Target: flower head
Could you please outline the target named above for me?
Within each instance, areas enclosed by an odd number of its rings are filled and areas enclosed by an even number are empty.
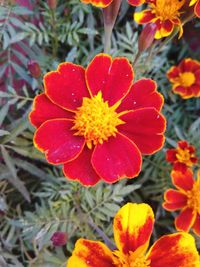
[[[56,232],[52,235],[51,240],[53,245],[56,246],[64,246],[67,242],[68,237],[66,233],[64,232],[59,231],[57,232]]]
[[[196,15],[196,16],[200,18],[200,0],[190,0],[190,6],[193,6],[194,4],[194,11]]]
[[[164,118],[160,113],[163,103],[163,97],[157,91],[155,81],[148,79],[142,79],[133,84],[134,73],[132,67],[129,63],[126,58],[115,58],[114,60],[109,56],[105,54],[99,54],[92,61],[86,69],[82,67],[68,62],[60,64],[57,70],[47,73],[44,78],[45,92],[35,98],[33,108],[33,110],[30,115],[30,121],[37,128],[34,138],[34,143],[36,147],[44,153],[48,162],[56,165],[63,164],[63,169],[65,176],[73,180],[77,180],[86,185],[95,185],[101,178],[107,182],[112,183],[124,177],[132,178],[138,175],[141,169],[142,159],[141,154],[153,154],[163,146],[166,123]]]
[[[186,233],[177,233],[163,236],[153,244],[146,254],[153,228],[154,222],[154,215],[150,206],[146,204],[142,204],[128,203],[121,208],[115,216],[113,225],[114,237],[117,249],[112,251],[105,245],[101,242],[83,239],[79,239],[76,243],[75,248],[72,255],[68,261],[67,267],[72,267],[76,266],[81,267],[96,267],[98,266],[107,267],[170,267],[168,266],[179,267],[199,267],[199,256],[195,244],[194,238],[190,235]]]
[[[200,97],[200,62],[197,61],[190,58],[188,58],[181,61],[178,66],[174,66],[167,72],[167,76],[170,81],[173,85],[172,89],[174,93],[178,94],[184,99],[186,99],[194,97]]]
[[[198,159],[196,156],[195,149],[195,147],[191,145],[190,145],[185,141],[179,141],[178,144],[177,148],[173,149],[168,149],[166,152],[166,160],[171,163],[173,164],[173,169],[176,170],[184,172],[186,171],[188,167],[192,167],[193,165],[197,163]]]
[[[200,169],[198,172],[198,177],[196,181],[193,177],[193,173],[191,169],[186,169],[188,170],[184,173],[177,171],[172,171],[171,175],[173,183],[178,190],[170,189],[165,192],[164,198],[165,202],[164,201],[163,206],[166,210],[171,211],[181,210],[180,214],[176,217],[175,221],[175,225],[177,230],[184,231],[188,232],[191,227],[195,233],[200,236]]]
[[[179,37],[180,36],[181,36],[183,31],[182,28],[182,24],[180,18],[180,14],[181,14],[180,10],[184,4],[186,0],[151,0],[153,1],[149,1],[149,9],[145,10],[141,12],[137,12],[134,14],[134,18],[137,23],[142,24],[151,23],[155,23],[157,27],[157,32],[156,30],[155,38],[158,39],[169,36],[173,31],[175,26],[179,27],[180,33]]]
[[[114,0],[82,0],[80,1],[86,4],[91,4],[97,7],[104,8],[110,5],[113,1]]]

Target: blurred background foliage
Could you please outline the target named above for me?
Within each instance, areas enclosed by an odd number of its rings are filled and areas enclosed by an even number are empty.
[[[141,174],[137,179],[121,181],[113,185],[101,183],[90,189],[65,179],[60,168],[48,165],[39,151],[34,148],[32,143],[34,128],[29,124],[28,117],[34,96],[43,91],[42,77],[47,71],[55,69],[60,62],[69,61],[86,66],[92,57],[103,50],[103,24],[101,10],[88,5],[81,4],[79,0],[58,1],[56,10],[52,10],[46,1],[29,0],[9,1],[0,1],[0,179],[0,267],[59,267],[64,266],[77,238],[82,237],[101,240],[105,234],[112,240],[112,219],[118,209],[126,202],[147,202],[152,206],[156,215],[156,222],[153,239],[158,238],[161,234],[175,231],[173,224],[174,214],[162,210],[163,192],[171,185],[170,176],[171,167],[165,160],[165,154],[166,148],[175,147],[178,140],[184,139],[195,145],[200,157],[200,99],[183,100],[171,92],[171,86],[166,77],[166,71],[185,57],[191,57],[200,60],[200,22],[195,20],[185,26],[184,38],[175,40],[166,46],[158,42],[151,51],[145,52],[135,66],[136,79],[143,77],[151,77],[157,81],[159,90],[165,97],[165,104],[163,112],[167,118],[166,142],[164,148],[153,156],[145,156]],[[111,55],[116,56],[126,56],[132,63],[137,52],[137,39],[142,27],[137,26],[132,19],[134,9],[124,1],[113,33]],[[49,238],[57,231],[65,231],[68,236],[67,246],[54,248]],[[27,65],[30,60],[38,62],[42,72],[39,78],[34,78]],[[196,244],[200,249],[200,239]]]

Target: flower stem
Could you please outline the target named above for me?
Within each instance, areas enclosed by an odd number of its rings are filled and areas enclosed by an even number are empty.
[[[104,53],[108,53],[108,54],[110,53],[111,45],[111,40],[113,27],[109,25],[105,25],[104,30],[105,34],[104,39]]]

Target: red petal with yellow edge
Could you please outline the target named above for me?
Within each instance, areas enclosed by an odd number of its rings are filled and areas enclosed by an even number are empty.
[[[199,236],[200,236],[200,214],[197,214],[196,219],[192,228],[193,228],[194,233]]]
[[[81,2],[88,4],[90,3],[91,4],[97,7],[104,8],[111,4],[113,0],[81,0]]]
[[[98,144],[95,148],[92,157],[91,161],[94,168],[98,175],[104,180],[109,183],[113,183],[122,178],[132,178],[138,176],[141,170],[142,160],[141,154],[136,145],[130,140],[126,137],[118,133],[115,137],[111,137],[101,145],[102,144]]]
[[[150,22],[156,17],[155,14],[153,14],[151,10],[144,10],[144,11],[136,13],[134,13],[134,20],[139,24],[145,24]]]
[[[168,149],[166,152],[166,159],[167,161],[172,163],[177,160],[176,156],[177,150],[175,149]]]
[[[91,186],[96,184],[100,179],[100,178],[94,170],[90,162],[91,162],[91,158],[92,154],[93,151],[89,149],[85,146],[83,150],[79,156],[74,160],[65,164],[64,163],[63,171],[66,177],[70,178],[68,179],[76,180],[80,182],[85,186]]]
[[[119,125],[118,128],[119,131],[133,141],[138,147],[142,154],[152,154],[161,149],[164,143],[164,138],[163,133],[166,127],[166,122],[164,117],[154,108],[143,108],[145,109],[140,109],[128,112],[120,117],[126,124]]]
[[[172,89],[174,93],[176,93],[182,96],[183,97],[188,94],[187,88],[182,86],[174,86]],[[192,97],[192,94],[191,95]]]
[[[114,221],[114,236],[117,247],[124,254],[129,254],[130,251],[135,252],[138,248],[142,255],[147,249],[152,232],[154,223],[154,215],[152,210],[150,206],[144,203],[140,204],[132,203],[128,203],[121,208],[115,216]]]
[[[91,91],[92,95],[96,95],[100,90],[102,93],[103,99],[108,101],[110,106],[111,106],[121,99],[126,96],[130,89],[134,78],[134,73],[132,67],[126,58],[115,58],[112,62],[112,58],[108,55],[104,54],[99,54],[94,58],[88,66],[86,70],[86,78],[89,90]]]
[[[165,20],[167,21],[163,21],[161,24],[161,27],[159,31],[160,36],[159,38],[165,37],[170,35],[172,32],[174,28],[174,24],[169,20]],[[156,34],[155,37],[156,39]]]
[[[85,69],[80,66],[70,63],[66,62],[59,65],[57,71],[53,71],[48,73],[44,76],[44,80],[45,92],[52,102],[66,109],[71,111],[75,111],[79,107],[82,105],[82,97],[89,97],[89,92],[88,92],[85,80]]]
[[[183,203],[172,203],[164,202],[162,206],[163,206],[163,208],[169,211],[175,211],[183,208],[184,206],[185,208],[185,203],[183,206]]]
[[[38,128],[41,124],[48,120],[52,119],[61,118],[65,118],[70,119],[73,117],[73,113],[70,112],[61,108],[50,101],[48,97],[43,93],[34,98],[33,106],[33,110],[29,115],[30,122],[36,127]]]
[[[145,4],[145,0],[128,0],[128,3],[133,6],[138,6],[143,4],[144,2]]]
[[[173,68],[172,66],[168,72],[167,71],[167,76],[170,81],[172,82],[176,82],[176,79],[179,77],[180,71],[179,67],[175,66],[173,66]]]
[[[72,121],[65,119],[53,119],[55,120],[50,120],[43,123],[36,131],[34,137],[34,145],[41,151],[45,153],[46,158],[49,163],[56,164],[61,164],[72,160],[78,156],[81,152],[84,146],[85,142],[84,138],[77,136],[73,135],[73,131],[71,129],[73,125]]]
[[[199,267],[199,256],[196,247],[194,238],[190,234],[184,233],[176,233],[169,235],[165,235],[155,242],[148,253],[147,257],[151,262],[150,266],[153,267],[167,267],[171,266],[176,267]]]
[[[198,1],[197,4],[196,4],[194,9],[196,16],[200,18],[200,1]]]
[[[180,70],[183,72],[197,72],[195,71],[199,70],[200,66],[200,63],[197,61],[190,58],[185,58],[187,59],[182,60],[180,64],[179,65]]]
[[[182,231],[188,232],[193,225],[195,221],[196,217],[196,212],[191,208],[185,208],[185,209],[181,211],[179,215],[176,217],[175,222],[175,226],[177,230]]]
[[[156,82],[150,79],[142,79],[134,83],[129,93],[123,100],[117,111],[118,112],[126,110],[134,110],[140,108],[149,107],[153,107],[159,111],[160,111],[164,103],[164,99],[162,95],[161,94],[157,92],[157,86]]]
[[[177,171],[172,171],[171,174],[172,181],[175,186],[180,189],[187,191],[192,189],[194,184],[193,173],[191,169],[187,169],[184,173]]]
[[[164,197],[165,201],[171,203],[181,203],[183,207],[187,204],[187,196],[183,193],[179,191],[172,189],[170,189],[165,192]]]
[[[67,267],[116,267],[116,266],[113,261],[113,257],[112,253],[104,244],[100,242],[87,240],[83,239],[79,239],[75,244],[75,248],[72,254],[72,255],[69,259],[67,265]]]

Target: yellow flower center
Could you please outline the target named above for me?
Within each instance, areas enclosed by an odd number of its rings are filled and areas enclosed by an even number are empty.
[[[188,199],[187,202],[188,207],[190,207],[195,210],[199,215],[200,213],[200,184],[197,180],[194,185],[191,191],[188,191],[187,194]]]
[[[152,4],[152,8],[153,12],[157,15],[155,16],[158,17],[163,21],[169,19],[171,20],[176,18],[180,16],[180,11],[179,13],[180,8],[184,5],[185,1],[186,0],[157,0],[156,3],[157,4]]]
[[[180,84],[185,87],[189,87],[195,83],[195,75],[191,72],[183,72],[185,73],[181,73],[179,76],[180,80]]]
[[[146,259],[146,256],[144,255],[138,255],[138,254],[133,252],[129,252],[129,255],[124,255],[120,252],[119,251],[115,251],[114,254],[116,256],[115,261],[115,265],[118,267],[150,267],[150,260]]]
[[[110,107],[109,106],[108,102],[103,100],[101,91],[97,95],[91,98],[83,98],[82,106],[77,109],[74,120],[74,125],[72,129],[77,131],[74,135],[84,136],[88,147],[90,150],[92,147],[92,145],[101,144],[105,141],[111,136],[115,136],[118,131],[116,127],[119,125],[125,123],[119,118],[119,114],[115,111],[119,105],[117,102],[114,106]]]
[[[186,164],[187,166],[191,166],[193,165],[190,159],[192,155],[191,154],[189,150],[187,149],[182,149],[178,147],[177,149],[176,158],[177,158],[179,162]]]

